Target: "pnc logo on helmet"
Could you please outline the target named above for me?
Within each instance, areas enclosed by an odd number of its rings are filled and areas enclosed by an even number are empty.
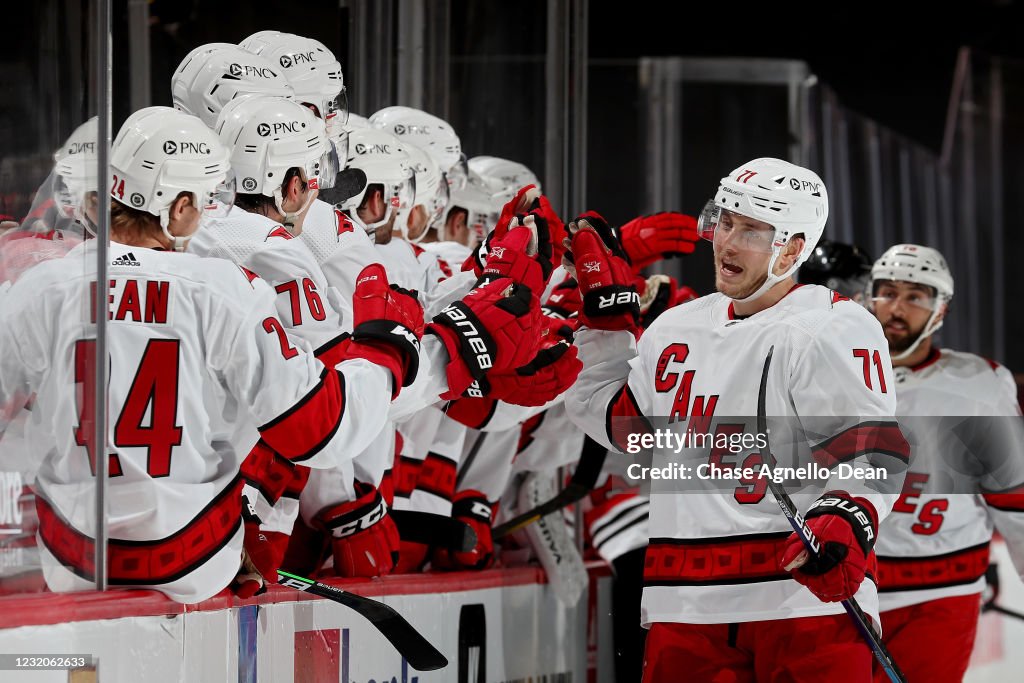
[[[229,74],[235,77],[240,77],[244,75],[246,77],[273,78],[278,75],[269,68],[251,65],[243,65],[236,63],[229,64]]]
[[[289,55],[282,55],[279,60],[280,65],[284,68],[289,68],[293,66],[305,63],[312,63],[316,61],[313,51],[305,53],[297,53]]]
[[[68,154],[71,155],[89,152],[94,154],[96,142],[82,142],[80,143],[74,143],[69,146],[68,150]]]
[[[357,143],[355,147],[356,154],[391,154],[390,145],[388,144],[376,144],[368,145],[361,143]]]
[[[173,141],[166,141],[163,145],[163,150],[165,154],[172,155],[177,152],[177,144]]]
[[[266,137],[270,135],[271,130],[270,126],[266,123],[261,123],[257,125],[256,130],[257,134],[262,137]]]
[[[178,141],[180,142],[170,141],[166,141],[163,145],[163,151],[169,155],[173,155],[179,152],[186,154],[197,154],[206,155],[210,154],[209,146],[204,142]]]

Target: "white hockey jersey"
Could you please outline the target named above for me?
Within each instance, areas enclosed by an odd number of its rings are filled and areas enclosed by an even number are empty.
[[[349,360],[330,370],[292,343],[274,312],[274,291],[253,275],[225,261],[111,243],[109,291],[95,292],[95,242],[77,246],[66,258],[41,264],[16,283],[0,314],[0,403],[17,392],[35,391],[34,429],[53,436],[38,455],[37,496],[39,539],[46,582],[53,591],[88,589],[93,575],[95,456],[91,443],[96,347],[92,308],[96,296],[109,297],[110,311],[107,339],[109,355],[108,443],[102,456],[109,459],[109,578],[112,585],[154,588],[183,603],[203,600],[227,586],[238,569],[242,544],[240,463],[258,437],[286,458],[309,467],[331,467],[351,457],[376,436],[385,420],[390,397],[390,374],[365,360]]]
[[[344,332],[352,332],[351,298],[345,299],[336,291],[331,289],[324,274],[305,242],[295,238],[281,225],[267,217],[234,207],[227,217],[213,221],[190,240],[188,251],[194,255],[227,259],[254,272],[278,293],[276,303],[279,317],[291,335],[309,342],[314,351],[333,346]]]
[[[983,586],[994,523],[1004,537],[1019,572],[1024,576],[1024,444],[1012,430],[1020,425],[1016,388],[1011,374],[1005,368],[973,354],[937,348],[918,366],[895,368],[898,416],[913,452],[902,492],[881,528],[875,548],[878,557],[880,601],[883,612],[944,597],[981,593]],[[974,452],[969,438],[958,438],[981,430],[987,439],[1000,431],[1010,431],[993,442],[995,452]]]
[[[751,422],[758,411],[759,388],[767,354],[774,349],[764,397],[769,424],[797,424],[816,435],[786,444],[773,433],[768,443],[777,460],[833,467],[869,456],[889,479],[864,485],[855,493],[869,500],[881,519],[888,513],[902,483],[908,448],[893,417],[896,405],[888,347],[879,324],[864,308],[820,286],[796,286],[774,306],[743,319],[735,317],[731,300],[719,293],[706,296],[665,312],[635,343],[632,333],[580,329],[575,337],[584,369],[564,397],[569,416],[594,439],[617,450],[626,450],[612,435],[612,419],[663,416],[706,418],[715,430],[727,427],[727,416]],[[842,613],[841,605],[823,603],[780,568],[779,559],[792,529],[762,479],[715,482],[710,489],[682,491],[689,482],[670,482],[650,495],[650,545],[647,552],[641,621],[646,625],[655,622],[726,623]],[[705,464],[716,458],[721,467],[759,467],[760,449],[743,447],[740,452],[693,449]],[[826,490],[850,488],[834,474],[814,480],[790,496],[802,511]],[[856,595],[865,611],[878,617],[875,582],[865,579]],[[667,453],[655,454],[655,466],[666,465]]]
[[[311,251],[331,286],[336,289],[344,301],[351,301],[357,277],[363,268],[378,261],[373,239],[347,215],[324,201],[318,199],[313,202],[308,211],[299,237]]]

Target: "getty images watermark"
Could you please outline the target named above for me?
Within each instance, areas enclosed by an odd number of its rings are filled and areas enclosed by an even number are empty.
[[[705,453],[704,461],[672,462],[651,466],[640,463],[631,463],[627,468],[627,476],[632,480],[721,481],[749,482],[756,479],[765,478],[781,484],[794,481],[801,481],[845,479],[859,481],[888,479],[889,471],[883,467],[871,467],[861,463],[840,463],[831,469],[814,462],[792,466],[773,466],[763,461],[760,454],[770,451],[769,435],[765,433],[732,430],[709,432],[663,428],[640,432],[631,432],[626,437],[626,453],[634,455],[653,450],[663,456],[684,454]]]

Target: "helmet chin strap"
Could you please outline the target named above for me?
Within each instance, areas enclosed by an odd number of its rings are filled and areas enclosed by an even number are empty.
[[[757,299],[763,295],[776,284],[793,275],[801,265],[801,261],[796,263],[784,273],[780,275],[773,275],[772,271],[777,260],[781,252],[781,248],[773,248],[773,253],[767,268],[768,275],[765,281],[755,292],[748,296],[740,299],[732,299],[738,303],[745,303],[753,301]]]
[[[295,221],[306,213],[309,208],[316,197],[315,193],[309,192],[307,199],[301,208],[295,212],[287,212],[283,206],[283,198],[280,186],[274,190],[273,196],[275,201],[275,206],[279,213],[284,216],[282,223],[291,233],[291,228],[295,226]]]
[[[937,303],[928,321],[922,331],[911,345],[905,350],[896,355],[891,356],[891,361],[902,360],[908,357],[914,353],[923,340],[929,337],[942,327],[943,321],[941,320],[935,321],[938,315],[942,305]]]
[[[161,209],[160,216],[160,222],[161,228],[165,236],[171,242],[173,251],[178,252],[185,252],[192,235],[184,236],[176,236],[171,234],[169,230],[169,208]]]
[[[380,227],[384,226],[391,220],[391,216],[398,210],[392,207],[390,212],[386,212],[384,217],[382,220],[374,222],[368,222],[362,223],[367,233],[372,235]]]

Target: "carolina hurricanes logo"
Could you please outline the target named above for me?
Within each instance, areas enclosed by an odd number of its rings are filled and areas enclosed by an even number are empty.
[[[276,237],[284,239],[291,239],[294,237],[282,226],[277,226],[268,234],[266,239],[268,240],[273,237]]]
[[[399,208],[401,204],[400,198],[395,196],[391,197],[390,202],[391,206],[395,208]]]
[[[339,210],[335,209],[335,212],[337,220],[337,233],[339,236],[349,232],[353,232],[354,227],[349,217]]]
[[[308,185],[310,189],[319,189],[319,178],[314,176],[308,181]]]

